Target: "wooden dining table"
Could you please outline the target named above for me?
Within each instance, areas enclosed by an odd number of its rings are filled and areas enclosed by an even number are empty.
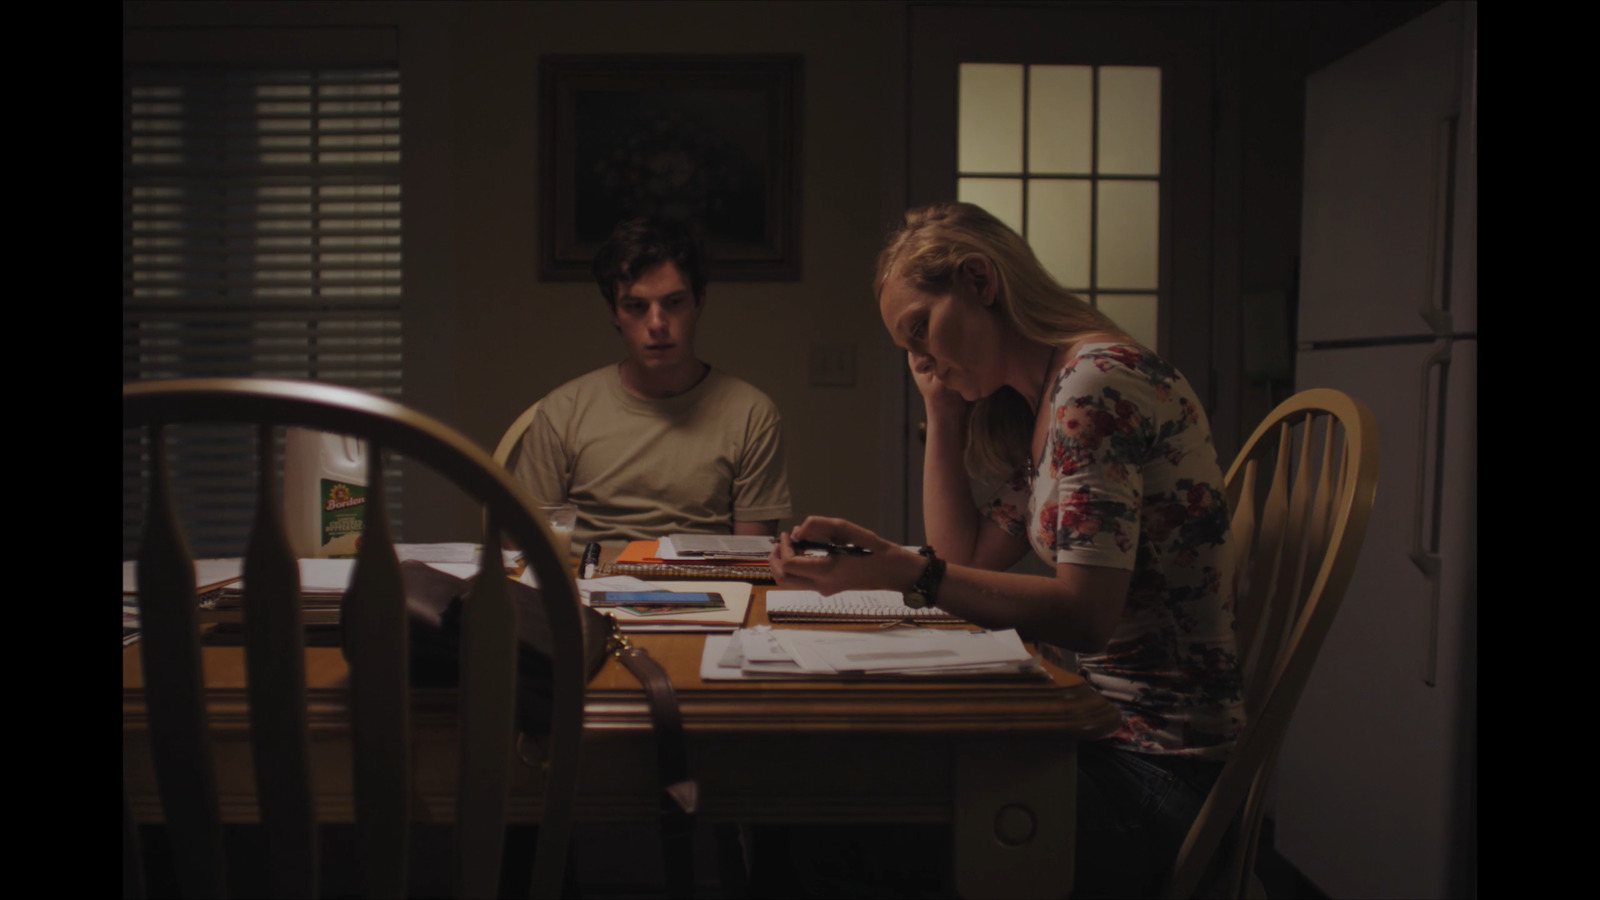
[[[965,897],[1060,897],[1070,892],[1074,868],[1076,745],[1115,730],[1119,712],[1074,674],[1044,662],[1045,678],[1033,680],[705,681],[700,676],[703,634],[640,634],[631,637],[667,669],[681,705],[692,773],[699,785],[699,817],[704,821],[751,823],[948,823],[954,829],[954,884]],[[638,681],[614,657],[594,676],[587,693],[577,820],[654,822],[660,810],[649,710]],[[347,699],[349,670],[338,647],[310,646],[305,651],[316,812],[321,823],[353,822],[351,751]],[[204,646],[203,665],[223,821],[247,824],[257,820],[242,647]],[[455,689],[413,688],[413,823],[448,823],[453,819],[457,773]],[[161,811],[149,746],[138,641],[124,648],[124,778],[135,821],[159,822]],[[520,742],[509,810],[513,822],[538,822],[542,807],[539,746],[529,739]],[[767,623],[764,585],[754,589],[747,625]]]

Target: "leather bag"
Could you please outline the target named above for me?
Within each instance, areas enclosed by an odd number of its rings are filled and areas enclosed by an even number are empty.
[[[665,670],[641,648],[634,647],[618,628],[614,619],[585,606],[581,609],[587,678],[592,679],[611,652],[641,681],[650,707],[660,788],[660,829],[667,886],[673,896],[689,896],[693,886],[693,836],[698,786],[689,774],[686,745],[676,696]],[[453,687],[459,683],[460,617],[472,583],[412,559],[399,563],[409,623],[410,681],[417,687]],[[539,590],[508,578],[508,588],[517,612],[518,656],[515,724],[520,732],[530,735],[549,734],[551,705],[551,635]]]
[[[458,683],[461,614],[472,583],[412,559],[399,563],[408,615],[411,683],[419,687],[453,687]],[[507,586],[517,611],[518,646],[516,724],[519,731],[529,735],[549,734],[551,685],[550,661],[552,646],[547,617],[538,589],[507,579]],[[585,670],[591,680],[604,663],[616,621],[586,606],[581,609],[585,649]]]

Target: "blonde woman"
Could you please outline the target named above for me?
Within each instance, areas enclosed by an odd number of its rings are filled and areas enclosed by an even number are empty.
[[[928,415],[923,494],[927,548],[911,552],[847,521],[812,516],[781,538],[771,560],[780,585],[819,590],[894,589],[989,628],[1016,628],[1049,656],[1073,650],[1079,673],[1122,711],[1122,727],[1107,740],[1084,745],[1080,754],[1078,877],[1074,896],[1147,895],[1157,887],[1243,723],[1233,632],[1232,575],[1225,547],[1228,513],[1207,417],[1187,379],[1049,276],[1020,236],[976,205],[940,204],[911,210],[880,253],[874,287],[883,321],[896,344],[904,348]],[[796,556],[790,538],[861,544],[871,556]],[[1055,569],[1052,577],[1007,572],[1029,549]],[[971,502],[973,476],[1002,475],[999,491],[978,508]]]

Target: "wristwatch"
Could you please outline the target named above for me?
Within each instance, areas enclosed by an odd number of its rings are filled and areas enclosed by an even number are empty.
[[[945,561],[938,559],[931,546],[923,546],[917,551],[928,559],[928,563],[910,590],[904,594],[904,602],[909,607],[917,609],[936,606],[937,593],[946,569]]]

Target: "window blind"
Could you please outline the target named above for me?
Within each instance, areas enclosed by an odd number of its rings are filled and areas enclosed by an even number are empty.
[[[397,68],[283,68],[151,65],[124,68],[123,243],[123,380],[188,377],[264,377],[306,379],[341,384],[401,399],[401,89]],[[242,556],[253,511],[253,428],[186,426],[168,429],[169,453],[182,522],[196,556]],[[147,460],[140,433],[124,431],[124,558],[135,556]],[[402,474],[397,459],[388,467],[388,505],[397,528]]]

